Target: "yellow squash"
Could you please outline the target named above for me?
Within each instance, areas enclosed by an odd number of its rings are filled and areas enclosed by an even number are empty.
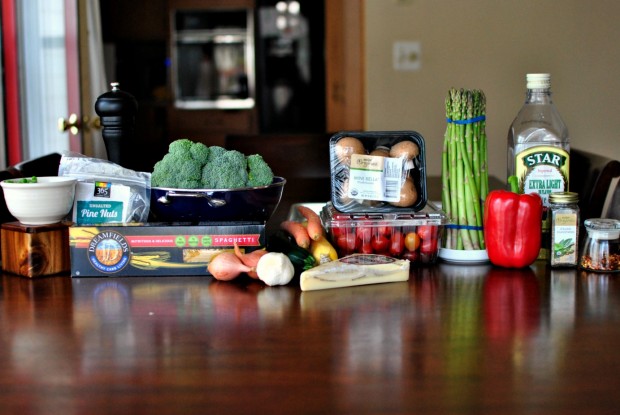
[[[321,239],[315,240],[311,240],[311,242],[309,250],[313,257],[314,257],[317,264],[321,264],[336,260],[338,259],[338,255],[335,249],[329,241],[324,237],[319,238]]]

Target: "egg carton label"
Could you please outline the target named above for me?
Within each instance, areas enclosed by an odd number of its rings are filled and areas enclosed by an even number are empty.
[[[400,190],[403,184],[404,170],[403,160],[399,158],[391,158],[378,156],[362,155],[352,154],[349,175],[348,197],[355,199],[360,199],[384,201],[389,202],[398,202],[400,199]]]

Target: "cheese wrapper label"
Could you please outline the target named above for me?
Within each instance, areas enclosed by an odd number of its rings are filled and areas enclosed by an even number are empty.
[[[356,254],[320,265],[303,272],[300,277],[300,284],[302,291],[316,290],[345,287],[401,281],[409,280],[410,261],[402,259],[397,259],[381,255]]]

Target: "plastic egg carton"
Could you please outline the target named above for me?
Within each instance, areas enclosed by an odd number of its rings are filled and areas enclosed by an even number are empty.
[[[424,138],[416,131],[387,131],[365,132],[344,131],[333,135],[330,140],[331,202],[337,211],[349,213],[378,212],[416,212],[425,207],[427,200],[425,152]]]

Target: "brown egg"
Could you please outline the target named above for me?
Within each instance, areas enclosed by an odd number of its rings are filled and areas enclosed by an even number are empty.
[[[376,148],[371,152],[370,151],[369,155],[374,156],[388,157],[390,156],[388,147],[380,146]]]
[[[397,143],[390,148],[390,156],[395,158],[404,157],[409,160],[411,160],[419,155],[420,150],[417,144],[408,140],[404,140]]]
[[[342,205],[346,205],[350,203],[352,199],[348,196],[349,180],[347,177],[342,183],[341,186],[337,187],[336,193],[340,202]]]
[[[366,154],[366,151],[362,142],[358,139],[354,137],[343,137],[336,142],[335,147],[335,153],[339,161],[347,166],[350,166],[351,155],[356,154]]]
[[[417,200],[418,196],[416,188],[412,178],[407,177],[401,188],[400,200],[397,202],[391,202],[392,205],[400,207],[408,207],[413,205]]]

